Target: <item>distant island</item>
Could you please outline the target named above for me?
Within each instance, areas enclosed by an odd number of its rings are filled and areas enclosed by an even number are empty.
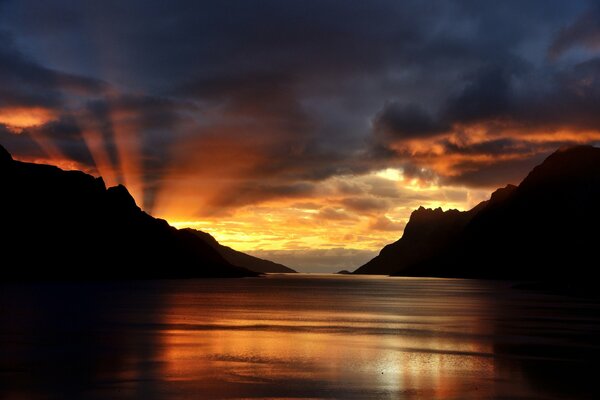
[[[379,274],[405,276],[535,280],[586,280],[595,276],[600,238],[600,148],[589,146],[578,146],[558,150],[531,171],[519,186],[509,185],[494,192],[490,199],[467,211],[418,208],[413,212],[401,239],[383,248],[380,254],[356,270],[354,274]]]
[[[4,279],[130,279],[213,277],[252,277],[264,272],[295,272],[284,266],[250,256],[221,245],[211,236],[203,232],[171,227],[166,221],[154,218],[142,211],[124,186],[106,188],[103,180],[79,171],[65,171],[53,166],[15,161],[4,148],[0,145],[0,177],[2,184],[2,195],[0,199],[0,210],[2,221],[2,256],[7,260],[17,260],[12,265],[5,261],[0,277]]]

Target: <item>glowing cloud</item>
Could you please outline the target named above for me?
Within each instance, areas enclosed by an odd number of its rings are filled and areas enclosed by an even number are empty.
[[[29,108],[19,107],[17,108],[0,108],[0,124],[6,125],[16,133],[21,133],[23,129],[41,125],[55,118],[55,113],[47,109],[41,108]]]

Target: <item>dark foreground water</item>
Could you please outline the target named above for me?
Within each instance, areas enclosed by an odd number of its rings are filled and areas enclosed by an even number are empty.
[[[600,305],[595,301],[516,290],[510,284],[460,280],[384,278],[343,276],[272,275],[267,278],[116,283],[6,284],[0,286],[0,399],[126,399],[309,398],[366,399],[597,398],[600,321]]]

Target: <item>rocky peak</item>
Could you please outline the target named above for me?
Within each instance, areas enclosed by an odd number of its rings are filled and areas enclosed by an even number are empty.
[[[12,157],[8,151],[2,146],[0,144],[0,165],[13,161]]]
[[[116,204],[118,204],[122,207],[129,209],[139,209],[132,195],[128,191],[126,187],[120,184],[116,186],[107,189],[107,197],[111,200]]]

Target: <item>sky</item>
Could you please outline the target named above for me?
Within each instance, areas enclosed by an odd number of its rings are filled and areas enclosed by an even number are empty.
[[[0,0],[0,143],[19,160],[54,164],[66,169],[79,169],[103,178],[108,186],[124,183],[144,210],[179,227],[192,227],[209,232],[226,245],[306,271],[333,271],[358,267],[401,236],[412,210],[420,206],[467,209],[486,199],[495,188],[519,182],[530,169],[559,147],[581,143],[600,144],[600,2],[583,0],[503,1],[455,0],[431,1],[341,1],[44,0]]]

